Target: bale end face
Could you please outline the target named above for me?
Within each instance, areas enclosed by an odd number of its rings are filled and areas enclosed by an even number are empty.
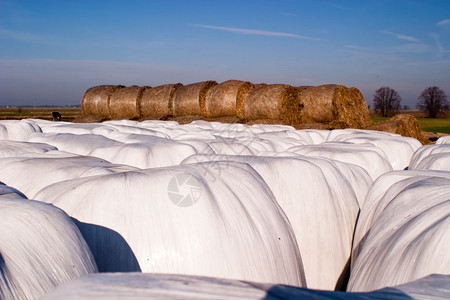
[[[219,84],[215,81],[205,81],[199,93],[199,102],[202,115],[205,116],[207,115],[206,106],[206,99],[209,92],[211,88],[218,85]]]
[[[298,97],[298,93],[296,89],[292,87],[288,87],[285,92],[284,99],[281,104],[282,104],[282,108],[280,118],[282,120],[288,125],[295,125],[300,124],[301,120],[302,111],[303,105]]]
[[[348,88],[339,84],[335,89],[333,97],[332,109],[333,115],[333,121],[344,123],[348,123],[348,127],[354,128],[358,128],[362,129],[373,124],[370,118],[368,109],[365,101],[363,96],[360,91],[356,87]]]
[[[173,103],[175,94],[178,88],[182,87],[184,85],[180,83],[179,83],[172,85],[169,97],[169,114],[167,114],[173,116],[175,115],[174,110],[174,105]]]

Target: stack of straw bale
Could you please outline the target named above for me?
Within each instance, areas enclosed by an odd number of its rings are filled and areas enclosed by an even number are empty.
[[[185,118],[185,121],[201,119],[212,121],[219,119],[223,122],[240,122],[295,125],[310,128],[325,126],[330,129],[337,128],[366,128],[372,125],[364,98],[358,89],[332,84],[313,87],[309,86],[294,87],[284,84],[269,84],[262,83],[255,85],[248,81],[230,80],[218,84],[214,81],[204,81],[183,86],[181,83],[163,85],[152,88],[151,87],[102,85],[88,89],[82,98],[82,107],[84,116],[91,116],[114,119],[170,119]]]

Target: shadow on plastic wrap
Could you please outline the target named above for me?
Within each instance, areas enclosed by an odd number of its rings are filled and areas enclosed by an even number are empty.
[[[105,227],[93,224],[85,223],[81,222],[74,218],[71,218],[79,229],[87,243],[96,261],[99,272],[141,272],[141,269],[137,260],[131,248],[122,236],[115,231]]]

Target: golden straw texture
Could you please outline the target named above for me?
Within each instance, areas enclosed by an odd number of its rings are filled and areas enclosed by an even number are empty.
[[[118,89],[125,87],[121,85],[102,85],[89,88],[84,94],[81,105],[83,115],[88,115],[106,118],[110,117],[109,103],[111,94]]]
[[[141,117],[146,118],[146,117],[159,118],[174,115],[173,110],[173,99],[175,92],[178,88],[182,86],[181,82],[176,84],[168,84],[155,87],[150,89],[146,89],[143,93],[141,99]]]
[[[140,99],[144,90],[149,87],[130,86],[119,89],[113,92],[110,98],[110,107],[111,119],[136,119],[140,117]]]
[[[244,114],[246,119],[251,120],[271,119],[276,120],[282,120],[285,124],[290,125],[299,124],[300,120],[301,106],[298,98],[297,91],[295,88],[289,85],[279,84],[274,84],[260,87],[255,89],[248,93],[244,105]]]
[[[173,101],[174,115],[177,117],[182,116],[195,115],[199,115],[204,116],[206,112],[205,106],[205,102],[206,96],[210,88],[218,84],[214,81],[204,81],[179,87],[175,92]]]
[[[206,116],[209,118],[231,116],[238,116],[236,111],[238,106],[242,106],[246,95],[249,91],[253,89],[253,83],[236,80],[230,80],[222,83],[211,88],[208,93],[205,100],[205,106]]]

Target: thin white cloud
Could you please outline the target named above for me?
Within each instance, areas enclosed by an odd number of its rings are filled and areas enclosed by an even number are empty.
[[[356,55],[371,55],[373,54],[371,50],[368,48],[356,45],[350,44],[348,44],[343,46],[345,48],[341,51],[348,53]]]
[[[398,39],[400,40],[404,40],[412,42],[419,42],[419,39],[416,38],[411,36],[400,34],[388,31],[380,31],[381,33],[394,36]]]
[[[398,39],[403,40],[416,42],[420,41],[418,39],[410,36],[399,34],[396,35]]]
[[[43,36],[31,33],[15,31],[11,30],[4,29],[0,29],[0,38],[4,38],[9,39],[23,41],[40,41],[45,40]]]
[[[450,19],[445,19],[441,21],[436,24],[438,26],[450,26]]]
[[[283,37],[288,37],[301,39],[318,40],[320,39],[316,38],[300,35],[289,33],[280,32],[268,31],[261,30],[247,29],[230,27],[218,26],[199,24],[195,24],[195,26],[210,29],[217,30],[226,31],[239,34],[252,35],[268,36]]]

